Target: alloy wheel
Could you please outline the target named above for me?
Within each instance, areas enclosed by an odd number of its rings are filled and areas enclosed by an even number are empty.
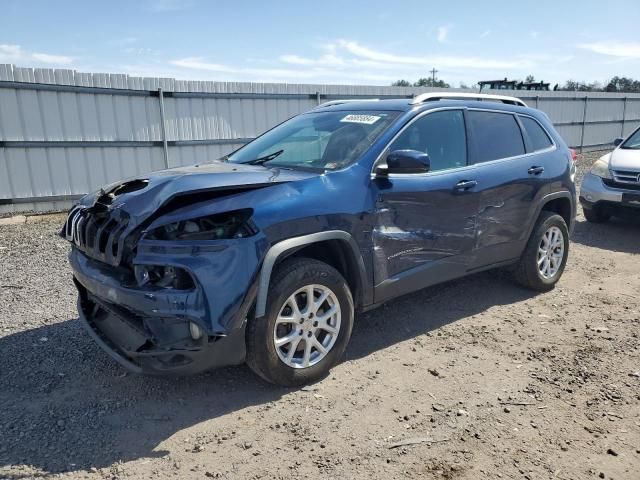
[[[341,311],[339,302],[335,293],[327,286],[315,284],[302,287],[288,297],[280,309],[274,328],[273,339],[276,351],[280,360],[288,366],[294,368],[307,368],[316,364],[326,357],[334,345],[339,335],[341,319]]]
[[[561,230],[557,226],[553,226],[544,232],[538,247],[537,262],[538,270],[541,276],[546,279],[550,279],[556,275],[560,269],[564,256],[564,238]]]

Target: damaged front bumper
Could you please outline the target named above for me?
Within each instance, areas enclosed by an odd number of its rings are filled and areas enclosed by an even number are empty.
[[[245,346],[244,329],[249,299],[238,295],[229,298],[229,282],[226,293],[227,301],[222,304],[223,297],[216,280],[209,277],[213,264],[225,263],[233,271],[235,264],[226,257],[238,258],[237,252],[210,254],[198,259],[198,268],[191,268],[188,263],[184,265],[195,282],[188,290],[142,287],[136,285],[133,273],[92,259],[74,247],[71,251],[69,258],[78,292],[78,310],[80,318],[94,340],[118,362],[132,372],[155,374],[191,374],[218,367],[243,363],[245,358]],[[236,278],[237,286],[250,291],[237,277],[250,281],[250,277],[235,269],[225,280]],[[160,264],[162,259],[155,254],[146,260]],[[221,311],[235,315],[217,315]],[[146,257],[143,253],[139,258],[144,262]],[[174,255],[173,264],[180,264]],[[202,284],[202,274],[207,284]]]
[[[241,332],[235,335],[203,338],[201,342],[196,342],[189,338],[189,329],[186,323],[178,321],[158,326],[165,330],[167,334],[164,338],[157,338],[143,329],[144,321],[132,322],[130,317],[123,315],[121,309],[115,310],[97,301],[96,297],[81,291],[78,300],[78,310],[80,319],[95,342],[120,364],[133,373],[189,375],[224,366],[237,365],[244,362],[244,337]]]

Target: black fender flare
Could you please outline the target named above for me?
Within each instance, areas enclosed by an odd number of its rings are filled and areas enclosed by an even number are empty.
[[[575,197],[569,190],[563,190],[555,192],[546,195],[541,199],[536,209],[534,220],[529,227],[526,238],[528,240],[539,217],[546,204],[551,201],[560,198],[565,198],[569,200],[571,207],[571,216],[570,223],[567,227],[571,233],[575,222],[576,210],[576,204]]]
[[[360,286],[363,292],[363,303],[367,303],[367,296],[365,292],[371,291],[367,284],[367,277],[364,262],[359,247],[349,232],[338,230],[319,232],[283,240],[271,246],[265,256],[260,273],[256,298],[255,318],[263,317],[266,313],[266,308],[270,281],[273,269],[279,257],[291,250],[295,249],[315,243],[330,240],[338,240],[345,241],[350,247],[357,263]]]

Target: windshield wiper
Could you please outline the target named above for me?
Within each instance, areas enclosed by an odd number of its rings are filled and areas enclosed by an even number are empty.
[[[284,152],[284,148],[268,155],[252,160],[248,162],[244,162],[242,163],[253,165],[260,165],[276,158]]]

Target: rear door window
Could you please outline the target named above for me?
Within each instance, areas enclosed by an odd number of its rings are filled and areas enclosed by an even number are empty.
[[[430,159],[430,171],[437,171],[461,167],[467,165],[466,134],[463,110],[444,110],[427,114],[410,124],[389,147],[390,151],[407,149],[420,151],[428,154]]]
[[[476,148],[475,163],[491,161],[525,154],[525,148],[521,130],[514,116],[509,113],[504,113],[472,110],[468,112],[469,126],[473,132],[474,143]]]
[[[536,151],[543,150],[553,145],[552,142],[548,135],[538,122],[530,117],[520,116],[520,120],[530,140],[532,151]]]

